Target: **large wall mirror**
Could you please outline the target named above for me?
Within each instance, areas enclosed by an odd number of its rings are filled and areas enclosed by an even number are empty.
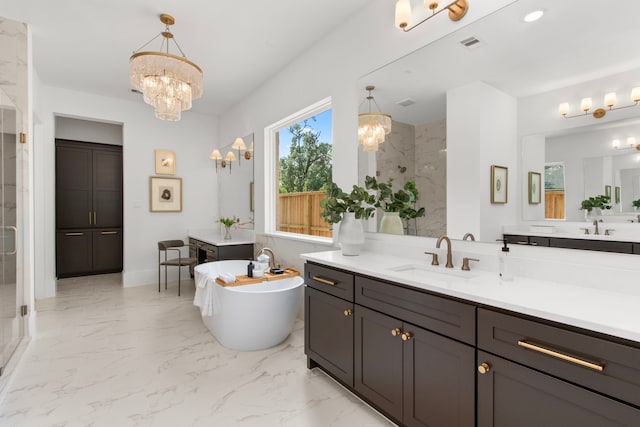
[[[617,92],[619,106],[632,104],[629,96],[632,88],[640,86],[640,57],[636,53],[640,31],[635,22],[640,13],[640,1],[623,0],[614,8],[593,0],[519,0],[484,18],[362,77],[357,84],[364,97],[366,85],[375,85],[373,96],[382,111],[393,116],[392,131],[376,153],[359,151],[359,178],[361,186],[366,175],[378,176],[378,180],[392,179],[400,185],[408,179],[414,179],[420,192],[419,206],[426,207],[426,217],[418,221],[416,235],[434,237],[451,232],[448,211],[456,197],[463,197],[447,190],[447,165],[460,160],[447,153],[447,135],[452,131],[447,126],[447,93],[458,88],[481,82],[515,99],[517,107],[517,136],[511,143],[517,147],[514,164],[509,170],[509,203],[517,205],[509,222],[544,220],[544,196],[541,204],[530,204],[527,195],[527,173],[531,171],[544,174],[544,163],[564,162],[566,177],[566,221],[584,221],[579,202],[588,195],[596,171],[585,170],[585,159],[599,157],[607,173],[598,186],[611,185],[614,198],[616,186],[621,188],[621,202],[616,206],[619,212],[631,210],[630,201],[634,196],[635,173],[629,165],[615,169],[613,156],[640,154],[635,148],[624,151],[612,149],[612,139],[626,140],[633,135],[640,144],[639,116],[640,106],[608,112],[604,118],[597,119],[588,114],[583,117],[563,118],[558,111],[559,102],[570,102],[574,113],[579,113],[581,98],[589,96],[593,98],[593,109],[602,104],[605,92]],[[523,17],[534,10],[544,10],[544,16],[536,22],[525,23]],[[482,109],[492,110],[497,106],[487,103]],[[467,117],[470,123],[478,120],[479,115]],[[591,144],[598,147],[592,151],[586,150]],[[463,236],[449,235],[459,239]]]
[[[238,217],[243,228],[253,229],[254,223],[254,135],[252,133],[241,138],[242,144],[237,140],[219,149],[223,159],[218,161],[217,169],[218,179],[218,199],[220,217]]]

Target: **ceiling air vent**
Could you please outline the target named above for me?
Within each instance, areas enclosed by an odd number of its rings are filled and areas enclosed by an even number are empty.
[[[470,37],[460,41],[460,45],[461,44],[467,48],[472,49],[474,49],[480,46],[481,46],[481,44],[480,40],[473,36]]]
[[[410,98],[406,98],[406,99],[396,102],[396,104],[405,107],[407,107],[416,103],[416,101]]]

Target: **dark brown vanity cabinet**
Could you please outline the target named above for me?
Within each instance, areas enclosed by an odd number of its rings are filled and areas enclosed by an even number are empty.
[[[210,262],[226,260],[252,260],[254,256],[254,246],[252,243],[242,244],[236,244],[216,245],[204,242],[194,238],[189,238],[189,257],[197,258],[199,264]],[[189,267],[190,273],[193,277],[194,271],[194,266]]]
[[[353,274],[347,273],[308,263],[305,269],[305,336],[305,354],[307,354],[309,368],[319,366],[349,387],[353,387],[354,345],[354,329],[353,316],[354,312],[353,295]],[[339,294],[342,298],[334,295]]]
[[[473,426],[475,422],[475,348],[439,334],[448,331],[457,337],[475,342],[475,307],[432,295],[307,262],[305,272],[306,289],[305,294],[305,350],[310,368],[318,366],[338,379],[391,418],[407,426]]]
[[[478,309],[478,367],[477,382],[478,404],[478,426],[585,426],[640,426],[640,349],[578,332],[502,313]]]
[[[57,277],[64,277],[122,271],[123,264],[122,255],[122,147],[57,139],[56,144],[56,265]]]

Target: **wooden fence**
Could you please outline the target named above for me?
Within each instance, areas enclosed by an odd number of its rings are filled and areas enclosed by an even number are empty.
[[[324,191],[316,191],[314,192],[304,192],[280,194],[278,202],[278,214],[277,229],[280,231],[297,233],[317,236],[332,237],[331,225],[326,223],[321,215],[322,209],[319,202],[326,197]]]

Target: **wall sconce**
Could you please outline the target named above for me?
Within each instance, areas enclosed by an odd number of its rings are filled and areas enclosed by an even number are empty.
[[[410,0],[397,0],[395,12],[395,22],[396,26],[406,32],[408,32],[430,19],[444,11],[448,10],[449,19],[453,21],[458,21],[464,17],[468,9],[468,4],[467,0],[458,0],[450,3],[438,10],[439,4],[433,1],[427,0],[424,1],[425,6],[430,10],[432,14],[416,24],[411,26],[412,13]]]
[[[235,154],[231,151],[229,151],[225,156],[225,157],[223,161],[222,167],[225,167],[228,162],[230,174],[231,172],[231,170],[232,162],[236,160]]]
[[[634,87],[631,91],[630,99],[633,104],[624,106],[614,107],[617,102],[617,97],[615,92],[611,92],[604,95],[604,106],[607,109],[601,107],[594,110],[592,114],[594,118],[601,118],[605,116],[608,111],[623,109],[637,106],[640,101],[640,87]],[[581,100],[580,108],[585,114],[568,115],[570,110],[570,106],[568,102],[564,102],[559,105],[558,112],[565,118],[572,118],[584,116],[588,114],[592,107],[592,98],[588,97]]]
[[[232,148],[238,150],[238,162],[240,163],[241,154],[241,150],[246,150],[247,148],[242,138],[238,137],[238,139],[237,137],[232,145]]]
[[[216,174],[218,171],[218,160],[222,160],[222,156],[219,150],[218,149],[214,149],[211,153],[209,158],[215,161],[216,169]]]
[[[615,138],[612,142],[612,147],[617,150],[631,149],[635,148],[636,150],[640,151],[640,144],[637,144],[636,141],[635,137],[628,137],[626,141],[628,146],[624,147],[620,147],[620,140]]]
[[[379,145],[385,141],[385,136],[391,132],[392,122],[391,115],[379,112],[380,108],[375,101],[371,93],[376,87],[371,85],[365,88],[369,93],[363,103],[368,101],[368,112],[359,114],[358,117],[358,138],[359,142],[363,147],[363,151],[377,151]],[[371,104],[372,100],[378,112],[371,112]]]
[[[249,147],[245,153],[244,152],[244,157],[246,160],[250,160],[252,156],[254,149],[254,142],[252,141]]]

